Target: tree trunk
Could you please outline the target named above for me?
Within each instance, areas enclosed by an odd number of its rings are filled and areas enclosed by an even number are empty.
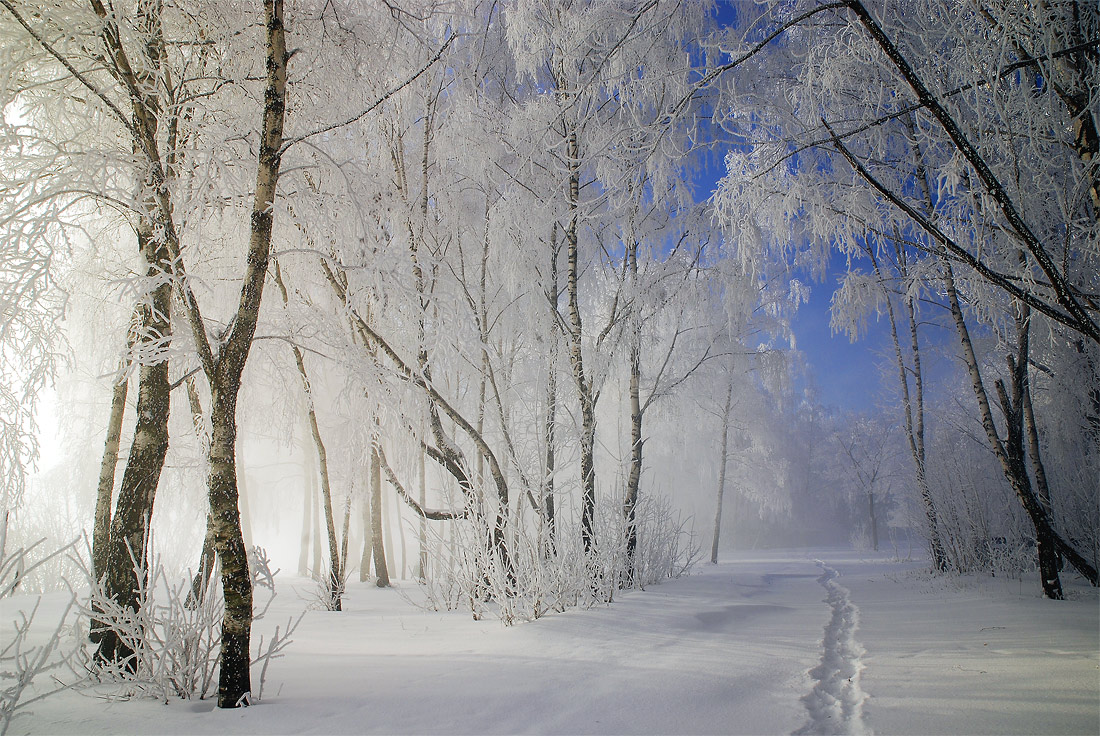
[[[299,576],[305,577],[310,571],[311,534],[313,522],[312,508],[313,502],[313,481],[312,448],[306,447],[304,440],[302,444],[304,458],[303,467],[303,505],[299,555],[298,572]]]
[[[923,392],[923,378],[916,307],[912,296],[905,296],[906,314],[908,318],[913,367],[915,403],[911,398],[904,359],[901,350],[892,299],[887,293],[887,309],[904,404],[906,435],[914,463],[915,475],[928,527],[929,550],[935,570],[943,574],[948,568],[948,557],[943,542],[934,501],[927,481]],[[933,217],[935,209],[927,170],[920,152],[914,119],[911,114],[903,118],[910,135],[912,156],[927,215]],[[908,278],[907,254],[900,233],[895,233],[895,250],[899,274],[903,280]],[[869,250],[876,272],[881,277],[881,273],[873,250]]]
[[[582,495],[581,533],[584,552],[589,556],[593,551],[594,543],[595,479],[594,456],[595,430],[595,397],[585,373],[582,344],[583,328],[579,302],[578,206],[579,202],[579,154],[576,131],[571,131],[567,137],[567,159],[569,167],[568,198],[570,217],[566,230],[568,311],[570,323],[570,361],[581,407],[580,468]]]
[[[398,567],[398,578],[402,580],[407,579],[407,558],[406,541],[401,509],[401,504],[394,503],[393,507],[394,513],[394,525],[396,526],[398,539],[396,545],[391,545],[391,550],[396,549],[400,556],[400,564]]]
[[[313,579],[321,581],[324,565],[324,554],[322,544],[322,536],[320,532],[321,516],[320,496],[318,485],[317,473],[311,461],[309,480],[309,494],[311,501],[311,535],[312,539],[311,548],[312,558],[311,575]]]
[[[335,527],[335,521],[327,459],[327,452],[319,431],[310,384],[301,351],[295,346],[293,351],[307,404],[307,418],[313,441],[320,473],[321,492],[328,542],[329,559],[328,574],[329,594],[334,610],[341,611],[341,594],[343,579],[343,574]]]
[[[244,441],[237,444],[238,456],[236,466],[238,470],[238,501],[241,524],[242,534],[246,551],[251,550],[254,545],[254,539],[252,533],[248,488],[247,465],[245,461]]]
[[[997,382],[1006,428],[1006,437],[1003,441],[998,434],[955,286],[951,263],[942,257],[949,306],[961,342],[963,358],[971,378],[972,386],[979,406],[981,421],[992,449],[1000,462],[1005,475],[1032,522],[1035,529],[1042,588],[1046,597],[1060,601],[1063,597],[1056,559],[1053,555],[1056,546],[1055,535],[1047,517],[1033,492],[1024,459],[1022,422],[1021,395],[1024,379],[1017,363],[1012,366],[1012,395],[1010,396],[1001,381]],[[1027,327],[1028,318],[1025,311],[1018,321],[1018,360],[1022,360],[1025,372],[1028,350]],[[1027,309],[1024,305],[1017,304],[1018,309]]]
[[[879,546],[877,520],[875,510],[875,499],[873,490],[867,493],[868,501],[868,506],[872,547],[873,551],[877,552]]]
[[[301,384],[306,405],[306,418],[313,442],[319,468],[329,550],[328,591],[329,603],[334,611],[341,611],[341,596],[345,579],[344,566],[346,559],[346,551],[348,527],[350,523],[350,508],[345,513],[343,552],[339,552],[336,531],[326,447],[320,434],[309,376],[301,349],[296,345],[290,345]],[[279,290],[284,307],[289,306],[289,296],[282,274],[280,265],[277,261],[274,268],[274,280]]]
[[[627,480],[623,511],[626,528],[626,578],[629,584],[633,584],[637,538],[636,512],[643,457],[643,412],[640,400],[640,366],[641,362],[640,327],[637,327],[630,350],[630,370],[629,387],[631,456]]]
[[[101,581],[106,571],[108,555],[112,505],[116,471],[119,453],[122,427],[128,388],[127,363],[120,367],[123,376],[116,380],[113,387],[111,408],[97,490],[92,542],[92,570],[94,580]]]
[[[364,502],[362,506],[362,522],[364,533],[360,564],[360,582],[365,582],[370,578],[371,560],[373,552],[372,504],[373,492],[373,486],[371,492],[364,496]],[[369,470],[367,475],[372,476],[373,471]]]
[[[912,298],[908,298],[906,303],[910,331],[911,347],[913,355],[913,371],[916,404],[913,408],[911,416],[907,416],[907,434],[910,440],[910,448],[914,458],[917,485],[922,500],[929,531],[929,546],[934,568],[940,572],[946,572],[948,563],[941,536],[938,517],[927,478],[926,465],[925,432],[923,394],[923,377],[919,347],[918,328],[914,303]],[[904,361],[899,366],[900,377],[904,382]],[[908,385],[905,381],[904,391],[908,405]],[[897,352],[900,360],[900,348]]]
[[[192,579],[191,588],[185,601],[187,607],[196,608],[204,601],[216,560],[214,544],[214,529],[213,520],[208,509],[206,529],[200,554],[198,567]],[[197,388],[192,377],[186,377],[185,382],[193,427],[200,445],[205,447],[210,440],[205,428],[205,418]]]
[[[711,553],[711,564],[717,564],[718,558],[724,494],[726,482],[726,472],[728,461],[728,442],[729,420],[732,403],[733,382],[732,375],[727,390],[723,414],[719,474],[716,498],[716,508]]]
[[[252,586],[240,520],[235,461],[237,396],[255,332],[270,255],[275,196],[279,177],[286,100],[287,60],[282,0],[265,0],[266,50],[266,82],[255,190],[252,208],[245,278],[241,288],[239,305],[223,347],[215,359],[206,337],[205,326],[192,301],[189,314],[195,341],[199,343],[211,394],[211,436],[209,466],[210,509],[215,523],[215,548],[221,562],[221,575],[225,606],[219,662],[218,707],[227,708],[250,704],[250,636],[252,617]]]
[[[340,550],[341,589],[342,591],[347,576],[347,562],[349,547],[349,540],[351,528],[352,504],[352,499],[350,495],[345,499]]]
[[[381,467],[377,449],[372,447],[370,474],[371,500],[371,534],[374,565],[377,578],[376,583],[377,587],[389,587],[391,583],[386,558],[384,542],[382,516]]]
[[[549,345],[546,398],[546,413],[544,431],[546,446],[545,461],[546,465],[542,486],[543,512],[546,536],[545,543],[545,551],[552,556],[556,554],[556,522],[555,491],[556,451],[555,442],[557,405],[558,401],[557,389],[558,325],[559,314],[558,309],[559,286],[558,281],[558,255],[557,224],[553,224],[551,228],[549,282],[546,295],[548,301],[550,322],[547,337]]]
[[[419,527],[418,548],[419,546],[417,577],[422,583],[427,579],[428,561],[427,532],[427,520],[423,514],[419,516]],[[426,508],[426,465],[425,454],[422,450],[419,454],[419,501],[421,508]]]
[[[250,632],[253,610],[252,584],[239,514],[235,455],[236,435],[236,407],[240,382],[238,373],[235,380],[225,380],[225,386],[215,386],[212,391],[211,432],[208,485],[211,517],[213,521],[215,549],[221,564],[221,580],[225,605],[219,659],[220,671],[219,675],[218,706],[222,708],[238,707],[249,704],[250,691]]]
[[[140,365],[134,436],[118,494],[110,530],[105,573],[105,595],[136,612],[139,605],[136,574],[138,568],[145,574],[148,569],[149,526],[156,493],[168,446],[168,421],[170,406],[167,356],[158,362]],[[162,351],[170,339],[171,284],[166,282],[155,287],[142,311],[142,342],[148,351]],[[112,629],[101,631],[96,657],[101,661],[126,660],[131,671],[136,665],[131,650]],[[166,269],[167,254],[162,244],[158,248],[149,230],[139,226],[138,241],[147,263],[147,278],[154,279]]]

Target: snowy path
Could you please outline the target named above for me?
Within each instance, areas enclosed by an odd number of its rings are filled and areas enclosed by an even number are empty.
[[[809,673],[816,680],[813,690],[802,699],[809,716],[809,722],[795,734],[822,734],[859,735],[872,733],[863,720],[863,704],[867,697],[862,690],[860,683],[865,649],[855,637],[859,622],[859,609],[851,599],[850,590],[837,582],[838,571],[819,560],[815,561],[823,571],[818,581],[827,592],[826,601],[831,609],[831,616],[825,627],[822,642],[823,652],[820,664]]]

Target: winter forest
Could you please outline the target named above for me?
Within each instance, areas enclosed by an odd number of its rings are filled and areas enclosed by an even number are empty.
[[[814,733],[933,732],[940,728],[888,694],[977,687],[962,672],[1000,672],[1016,700],[1040,699],[1064,720],[950,721],[944,732],[1090,732],[1100,723],[1096,594],[1100,526],[1100,5],[1085,0],[0,0],[0,732],[783,732]],[[798,326],[812,312],[816,343],[860,343],[859,388],[828,402]],[[940,663],[954,625],[974,637],[980,671],[959,658],[924,679],[901,667],[903,653]],[[663,716],[627,651],[651,663],[650,679],[701,683]],[[469,650],[494,666],[436,674],[426,668]],[[629,690],[635,699],[595,721],[581,703],[616,702]],[[528,676],[532,691],[502,700]]]

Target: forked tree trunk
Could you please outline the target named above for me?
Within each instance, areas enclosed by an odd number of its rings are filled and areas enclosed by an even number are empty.
[[[731,376],[727,391],[723,413],[718,484],[716,498],[716,507],[711,552],[711,564],[717,564],[718,560],[724,496],[726,481],[726,471],[728,463],[728,442],[730,413],[732,406],[733,380]]]
[[[215,547],[221,563],[221,575],[225,606],[219,662],[218,707],[225,708],[248,705],[250,696],[250,637],[252,617],[252,585],[239,515],[235,460],[237,400],[242,376],[255,333],[270,253],[275,194],[279,176],[285,107],[287,60],[282,0],[265,0],[266,50],[266,84],[255,193],[251,214],[246,273],[232,328],[219,355],[214,359],[196,308],[192,307],[191,320],[196,342],[206,346],[202,355],[211,393],[211,435],[208,485],[211,511],[215,526]]]

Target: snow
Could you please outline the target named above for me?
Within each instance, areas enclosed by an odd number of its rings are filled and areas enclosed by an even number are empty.
[[[432,612],[410,605],[418,590],[410,582],[390,591],[359,583],[349,586],[343,613],[308,611],[284,657],[271,663],[263,701],[246,710],[216,710],[212,701],[106,700],[89,690],[66,692],[35,704],[11,723],[11,734],[346,733],[618,733],[899,733],[1100,733],[1100,611],[1095,590],[1069,585],[1071,600],[1056,603],[1038,598],[1038,581],[982,577],[933,579],[922,562],[898,562],[843,549],[737,553],[716,566],[700,564],[692,575],[639,592],[624,593],[610,606],[571,611],[508,628],[494,621],[473,621],[467,612]],[[281,593],[257,631],[266,631],[307,606],[312,583],[292,578],[281,581]],[[4,620],[10,620],[21,599],[5,601]]]

